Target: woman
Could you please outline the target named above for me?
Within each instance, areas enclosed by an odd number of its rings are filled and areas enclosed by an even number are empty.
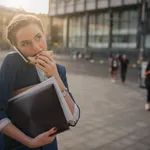
[[[29,64],[24,61],[17,52],[11,53],[7,55],[3,62],[2,66],[0,70],[0,132],[1,132],[0,147],[1,150],[11,150],[14,148],[21,150],[29,150],[33,148],[45,150],[57,150],[58,148],[57,146],[56,135],[50,136],[49,135],[53,134],[58,130],[55,127],[46,132],[41,134],[34,138],[29,137],[12,124],[7,115],[7,108],[8,100],[12,95],[13,92],[19,89],[33,85],[43,81],[50,77],[54,76],[73,116],[73,118],[70,125],[74,126],[77,122],[79,118],[79,108],[76,104],[71,94],[68,89],[68,85],[66,77],[66,71],[64,67],[55,63],[53,59],[49,54],[44,51],[47,50],[47,46],[43,27],[41,21],[35,17],[31,15],[18,15],[11,21],[7,28],[7,36],[8,40],[12,46],[17,48],[24,56],[29,57],[34,57],[34,65]],[[11,142],[11,147],[10,144],[10,140]]]
[[[145,77],[146,75],[145,82],[147,90],[147,103],[145,105],[145,110],[150,110],[150,61],[149,59],[146,70],[145,71]]]

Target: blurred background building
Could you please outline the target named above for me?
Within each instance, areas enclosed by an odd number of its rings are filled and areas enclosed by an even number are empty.
[[[139,55],[144,56],[144,58],[148,57],[150,52],[150,19],[149,15],[150,13],[149,0],[49,0],[49,6],[50,26],[50,37],[51,45],[57,52],[62,53],[70,53],[74,51],[92,55],[93,58],[98,58],[103,57],[107,58],[110,53],[126,53],[131,60],[137,60],[139,57]]]

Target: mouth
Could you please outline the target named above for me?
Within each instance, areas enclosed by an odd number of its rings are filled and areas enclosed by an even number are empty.
[[[38,53],[33,55],[32,57],[35,57],[39,55],[44,51],[47,51],[45,50],[42,51]]]
[[[30,62],[33,63],[35,62],[35,57],[38,57],[41,53],[45,51],[48,52],[51,57],[53,57],[53,51],[52,50],[50,51],[43,50],[43,51],[34,55],[30,57],[27,57]]]

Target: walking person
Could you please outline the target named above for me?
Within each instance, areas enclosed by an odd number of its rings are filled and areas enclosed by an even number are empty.
[[[112,83],[115,83],[116,81],[117,72],[118,68],[119,65],[118,60],[115,56],[112,56],[111,65],[111,76],[112,80],[111,78]]]
[[[121,80],[122,84],[124,84],[126,80],[126,77],[129,64],[129,60],[125,54],[123,54],[120,59],[120,67],[121,71],[120,69],[121,73]]]
[[[111,66],[112,61],[112,57],[113,57],[112,53],[110,53],[108,58],[108,62],[109,72],[110,76],[112,76],[111,69],[112,71],[112,64]]]
[[[145,78],[146,76],[145,81],[147,92],[147,101],[145,105],[145,110],[150,110],[150,61],[149,59],[147,67],[145,71]]]

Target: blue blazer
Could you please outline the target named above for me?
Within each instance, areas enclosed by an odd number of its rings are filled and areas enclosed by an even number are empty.
[[[25,63],[18,53],[14,52],[7,55],[4,60],[0,70],[0,120],[6,117],[7,117],[7,112],[8,100],[12,95],[13,91],[32,85],[39,83],[40,83],[40,81],[35,67],[32,65]],[[10,142],[15,144],[21,144],[16,141],[6,136],[7,135],[0,134],[0,150],[8,150],[12,149],[10,148],[8,143]],[[66,76],[66,71],[65,67],[62,66],[57,64],[57,66],[58,72],[65,86],[69,89]],[[52,143],[42,147],[42,150],[57,150],[57,140],[55,139]],[[21,150],[32,150],[29,148],[25,147]],[[74,102],[74,99],[71,93],[69,92],[70,95]]]

